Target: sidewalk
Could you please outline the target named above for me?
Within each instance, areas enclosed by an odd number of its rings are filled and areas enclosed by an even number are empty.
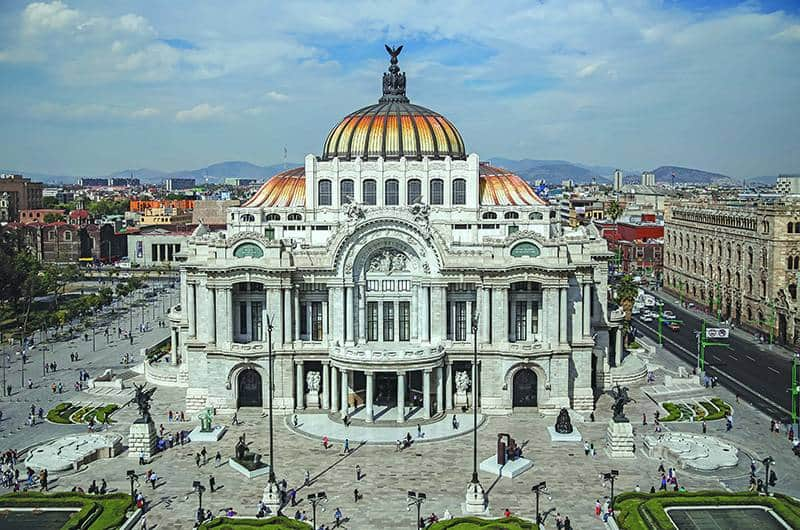
[[[739,339],[749,343],[762,352],[768,352],[778,354],[790,360],[794,356],[794,352],[790,349],[781,345],[775,344],[771,345],[759,342],[752,334],[737,327],[731,328],[731,334]],[[716,324],[720,322],[716,316],[701,310],[697,306],[690,308],[681,305],[680,299],[662,290],[658,291],[654,291],[650,289],[644,289],[647,293],[677,306],[682,310],[689,313],[697,318],[705,320],[709,320]]]

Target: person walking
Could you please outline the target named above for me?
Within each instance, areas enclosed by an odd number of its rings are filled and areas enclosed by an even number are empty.
[[[452,418],[452,426],[453,430],[458,430],[459,425],[458,422],[456,414],[454,414]]]
[[[203,465],[206,465],[207,463],[207,451],[204,445],[201,450],[202,461]]]
[[[354,503],[357,503],[360,497],[360,495],[358,490],[357,488],[353,490],[354,499]]]
[[[221,454],[218,450],[215,455],[215,466],[219,467],[221,464]]]
[[[707,424],[705,420],[703,420],[702,423],[702,433],[705,434],[707,433]]]
[[[196,453],[195,457],[195,461],[198,468],[200,467],[201,463],[201,457],[199,453]]]
[[[360,481],[361,477],[361,470],[360,465],[356,464],[355,469],[356,481]]]
[[[349,443],[349,439],[347,438],[345,438],[344,443],[344,447],[343,449],[345,454],[349,454],[350,450]]]
[[[157,489],[156,488],[156,484],[158,479],[158,476],[156,472],[153,472],[150,476],[150,482],[153,490]]]
[[[304,485],[307,486],[310,484],[310,473],[308,469],[306,469],[304,473]]]
[[[215,491],[215,478],[214,476],[210,474],[208,480],[209,482],[210,490],[213,494]]]
[[[336,528],[340,527],[341,521],[343,516],[340,507],[337,507],[334,514],[335,522],[335,526]]]

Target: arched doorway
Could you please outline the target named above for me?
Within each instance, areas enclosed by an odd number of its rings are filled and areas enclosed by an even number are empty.
[[[262,380],[260,374],[254,369],[245,369],[239,374],[237,382],[238,394],[237,407],[260,407],[263,405],[262,396]]]
[[[535,407],[538,403],[537,397],[538,385],[537,377],[533,370],[527,368],[523,368],[514,375],[513,382],[513,407]]]

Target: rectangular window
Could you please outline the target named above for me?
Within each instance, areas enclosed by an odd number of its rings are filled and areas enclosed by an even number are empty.
[[[410,302],[399,302],[399,328],[398,332],[400,341],[410,341]]]
[[[301,337],[308,335],[308,322],[306,317],[307,313],[307,304],[303,301],[300,305],[300,309],[299,313],[300,319],[300,333]]]
[[[269,240],[274,240],[275,238],[275,230],[273,227],[269,227],[265,229],[265,237]]]
[[[394,291],[394,285],[395,281],[393,280],[383,280],[382,283],[382,290],[385,291]]]
[[[394,302],[383,302],[383,340],[386,342],[390,342],[394,341]]]
[[[247,332],[247,302],[240,302],[239,312],[240,326],[240,334],[245,335]]]
[[[367,280],[366,285],[367,292],[368,291],[379,291],[380,289],[380,281],[378,280]]]
[[[460,301],[455,303],[456,320],[455,323],[455,341],[467,341],[467,320],[466,301]]]
[[[262,302],[251,302],[251,320],[252,324],[251,329],[251,341],[263,341],[262,318],[262,311],[263,307]]]
[[[516,341],[527,341],[527,301],[516,301],[516,308],[515,323]]]
[[[376,205],[377,201],[376,188],[376,182],[373,180],[365,180],[362,184],[362,202],[366,205]]]
[[[410,291],[410,280],[398,280],[397,283],[397,290],[400,291]]]
[[[315,341],[321,341],[323,333],[323,321],[322,302],[311,302],[312,335],[310,340]]]
[[[539,331],[538,328],[539,321],[538,308],[538,302],[531,302],[531,325],[530,330],[532,335],[537,335]]]
[[[446,304],[446,337],[451,340],[453,339],[453,329],[452,325],[453,323],[451,319],[452,309],[452,302],[447,301]]]
[[[159,247],[155,244],[151,244],[151,261],[159,261],[158,248]]]
[[[378,302],[367,302],[367,320],[366,324],[367,340],[368,341],[374,342],[378,340]]]

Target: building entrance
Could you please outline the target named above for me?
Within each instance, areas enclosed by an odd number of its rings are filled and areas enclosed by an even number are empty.
[[[537,406],[537,391],[538,383],[536,374],[530,369],[525,368],[518,371],[515,375],[513,381],[513,407],[533,407]]]
[[[238,394],[237,407],[259,407],[263,406],[262,393],[262,380],[260,375],[255,369],[246,369],[239,374],[237,383],[238,387]]]
[[[395,406],[397,398],[397,375],[394,373],[377,373],[375,376],[376,383],[375,398],[375,404],[386,406]]]

